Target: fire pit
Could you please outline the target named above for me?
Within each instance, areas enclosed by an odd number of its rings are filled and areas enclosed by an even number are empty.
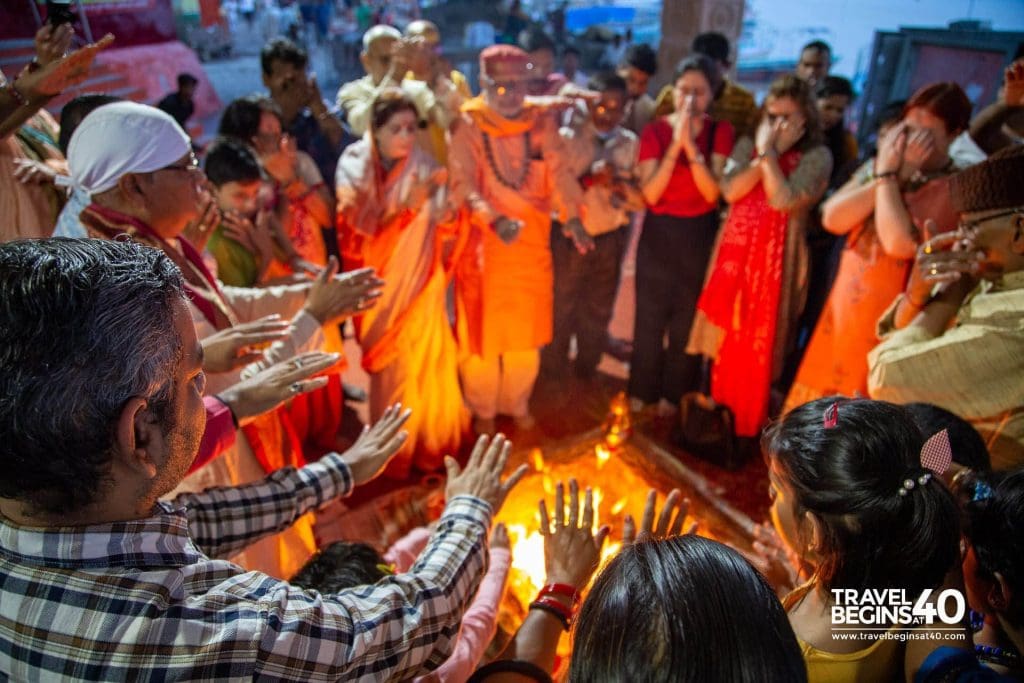
[[[543,539],[539,532],[538,501],[543,498],[552,505],[556,483],[575,477],[582,488],[593,488],[595,511],[595,529],[602,524],[610,524],[612,531],[603,553],[602,563],[619,551],[624,517],[629,512],[639,523],[648,489],[658,490],[658,510],[669,491],[677,487],[691,502],[685,528],[694,520],[699,524],[697,533],[742,549],[749,549],[753,522],[718,495],[706,479],[687,467],[669,452],[644,436],[631,434],[628,408],[623,397],[613,400],[610,414],[603,427],[546,447],[516,451],[512,456],[509,471],[525,461],[532,469],[510,494],[498,516],[508,527],[512,548],[512,565],[508,590],[500,619],[501,629],[512,633],[525,616],[527,607],[542,586],[545,578]],[[560,653],[567,652],[567,640],[563,638]]]

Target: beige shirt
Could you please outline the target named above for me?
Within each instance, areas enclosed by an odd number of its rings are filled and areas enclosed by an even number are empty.
[[[603,159],[613,170],[618,178],[634,178],[640,140],[635,133],[618,126],[605,136],[601,136],[588,119],[583,119],[573,126],[562,127],[559,131],[564,143],[565,162],[571,174],[578,178],[588,173],[594,163]],[[621,203],[614,200],[611,190],[607,187],[591,186],[584,191],[581,209],[581,219],[588,233],[595,236],[612,231],[629,222],[629,214]]]
[[[1024,270],[1005,275],[1000,283],[983,282],[961,307],[954,326],[935,338],[919,326],[912,324],[901,330],[894,330],[895,302],[879,321],[879,335],[884,339],[869,355],[869,390],[872,398],[900,403],[925,402],[940,406],[970,421],[986,440],[994,467],[1000,469],[1024,464]]]

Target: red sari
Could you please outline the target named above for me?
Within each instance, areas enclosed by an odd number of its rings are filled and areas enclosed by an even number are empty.
[[[762,182],[757,184],[751,191],[732,205],[724,225],[716,257],[708,280],[697,304],[698,312],[720,334],[720,345],[715,355],[711,381],[712,398],[734,411],[737,436],[757,435],[767,419],[781,297],[785,266],[784,254],[790,215],[770,207]],[[778,159],[784,175],[788,177],[799,164],[802,154],[796,150],[789,150]]]

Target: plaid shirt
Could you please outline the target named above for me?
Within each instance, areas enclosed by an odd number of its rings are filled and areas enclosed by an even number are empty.
[[[301,469],[285,468],[249,486],[213,489],[159,504],[153,516],[139,520],[83,527],[47,529],[19,527],[0,517],[0,680],[300,680],[304,681],[404,679],[438,666],[451,652],[463,613],[487,568],[486,536],[491,516],[490,505],[474,497],[458,496],[450,500],[437,529],[410,572],[336,594],[322,595],[214,558],[228,556],[262,536],[287,527],[302,514],[352,489],[351,473],[336,453]]]

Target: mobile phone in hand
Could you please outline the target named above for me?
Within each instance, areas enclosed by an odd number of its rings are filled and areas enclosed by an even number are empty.
[[[77,18],[71,8],[71,0],[46,0],[46,22],[55,28],[63,24],[73,24]]]

